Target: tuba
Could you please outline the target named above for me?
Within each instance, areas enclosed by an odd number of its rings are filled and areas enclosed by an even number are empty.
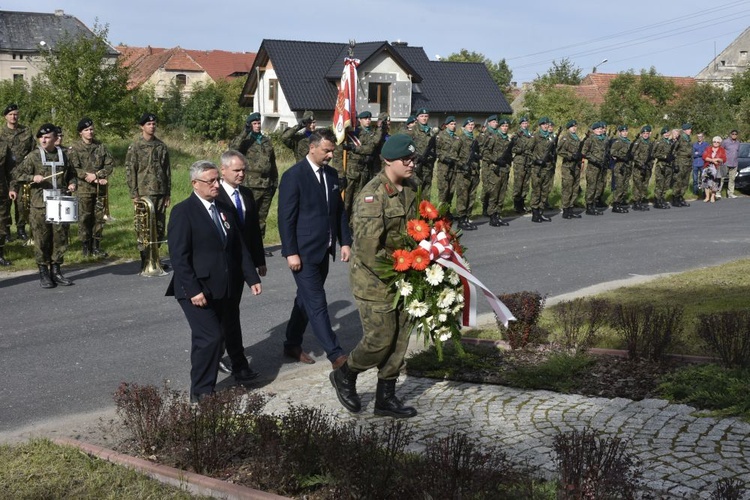
[[[158,239],[155,208],[150,198],[146,197],[141,197],[138,199],[134,200],[134,227],[136,234],[138,246],[141,254],[142,267],[139,276],[155,277],[167,275],[160,264],[158,247],[159,243]]]

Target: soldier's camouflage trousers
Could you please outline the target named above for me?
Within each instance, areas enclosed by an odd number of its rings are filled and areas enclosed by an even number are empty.
[[[673,198],[676,196],[682,199],[689,185],[692,172],[692,164],[687,166],[682,166],[677,168],[677,172],[673,173],[672,184]]]
[[[43,208],[38,208],[32,207],[30,211],[30,221],[34,242],[34,252],[36,265],[63,264],[63,258],[68,246],[68,242],[69,224],[52,224],[46,222],[46,210]]]
[[[524,199],[529,190],[529,186],[531,177],[531,169],[524,157],[520,159],[514,159],[513,166],[514,177],[513,196],[513,200]]]
[[[105,222],[104,218],[106,208],[104,205],[104,199],[93,193],[92,194],[78,195],[79,225],[78,235],[81,242],[87,242],[92,240],[101,240],[103,229]]]
[[[433,173],[434,165],[426,165],[418,164],[415,169],[414,172],[417,178],[421,180],[422,195],[422,199],[426,200],[430,200],[432,187]]]
[[[654,196],[656,200],[663,199],[666,197],[666,192],[671,188],[673,173],[672,166],[662,162],[657,162],[655,169],[655,181]]]
[[[344,194],[344,207],[351,220],[353,205],[357,195],[366,184],[371,180],[369,167],[365,164],[357,164],[349,167],[346,172],[347,184]]]
[[[457,173],[455,173],[455,167],[450,167],[443,163],[438,163],[437,170],[437,177],[438,199],[439,204],[445,204],[450,208],[452,203],[455,190]]]
[[[554,180],[554,167],[545,165],[539,166],[534,164],[531,168],[531,194],[530,205],[532,209],[544,209],[545,203],[551,191]]]
[[[648,194],[648,188],[652,173],[650,168],[634,168],[632,173],[633,183],[633,188],[632,195],[634,201],[643,203],[647,202]]]
[[[478,170],[473,169],[468,173],[458,173],[455,180],[456,200],[456,214],[461,217],[470,217],[476,197],[476,193],[478,188],[480,178]]]
[[[594,204],[603,192],[606,181],[608,169],[603,167],[601,168],[589,163],[586,167],[585,177],[586,181],[586,189],[585,196],[586,206]]]
[[[373,367],[378,367],[378,378],[384,380],[392,380],[397,378],[403,366],[409,339],[408,315],[401,306],[393,308],[393,300],[383,301],[370,301],[355,297],[359,312],[364,335],[354,350],[350,353],[348,362],[350,367],[359,373]]]
[[[276,188],[251,188],[258,213],[258,217],[261,234],[262,237],[265,237],[266,221],[271,206],[272,200],[276,192]]]
[[[615,186],[615,191],[613,194],[613,203],[622,204],[627,204],[628,189],[632,175],[632,168],[629,162],[616,163],[613,172]]]
[[[572,208],[578,195],[581,175],[581,168],[580,161],[572,165],[562,165],[561,170],[561,204],[562,208]]]
[[[494,214],[500,215],[502,211],[508,185],[510,170],[510,166],[501,167],[498,169],[499,175],[495,173],[494,168],[496,166],[487,164],[482,167],[483,200],[486,204],[487,208],[487,213],[491,215]]]

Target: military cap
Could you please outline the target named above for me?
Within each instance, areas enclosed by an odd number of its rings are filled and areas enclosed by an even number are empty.
[[[380,121],[386,120],[386,121],[390,120],[390,117],[388,113],[386,112],[382,112],[378,115],[377,120]]]
[[[62,127],[58,126],[55,126],[55,133],[59,136],[63,135],[63,131]]]
[[[597,121],[592,124],[591,127],[592,130],[599,128],[606,128],[606,123],[603,121]]]
[[[40,138],[44,135],[52,133],[57,133],[57,128],[54,124],[48,123],[44,123],[39,129],[36,135],[36,138]]]
[[[628,126],[624,124],[623,125],[619,125],[617,128],[618,133],[619,132],[623,131],[627,131],[628,130]]]
[[[519,125],[520,123],[529,122],[529,120],[527,116],[522,116],[519,120]]]
[[[473,117],[468,117],[464,120],[463,125],[464,126],[465,126],[470,123],[474,123],[474,121]]]
[[[93,121],[91,118],[85,117],[78,122],[77,128],[77,132],[79,133],[85,129],[89,128],[89,127],[93,126]]]
[[[151,113],[144,113],[141,117],[138,123],[142,126],[151,121],[157,121],[157,118],[155,114]]]
[[[450,115],[446,117],[443,123],[445,125],[450,124],[448,123],[454,122],[456,121],[455,117],[451,115]]]
[[[681,128],[684,130],[692,129],[692,124],[690,123],[683,123]]]
[[[550,121],[548,117],[544,117],[543,115],[538,121],[538,125],[546,124],[550,123]]]
[[[254,112],[247,117],[246,122],[247,123],[249,124],[255,121],[261,121],[261,117],[260,113],[256,112]]]
[[[406,123],[408,125],[415,122],[416,120],[415,116],[412,115],[407,118]]]
[[[381,150],[381,155],[387,160],[393,160],[411,156],[416,153],[416,147],[414,142],[410,136],[404,133],[400,133],[392,136],[386,141]]]
[[[363,111],[356,117],[359,119],[373,118],[372,117],[372,113],[369,111]]]
[[[640,131],[641,133],[646,132],[650,132],[652,131],[652,127],[650,125],[646,125],[642,127]]]
[[[662,126],[661,133],[662,135],[665,134],[670,131],[669,127],[665,126],[663,128]]]
[[[503,118],[498,121],[498,125],[501,125],[506,124],[510,125],[510,120],[506,118]]]
[[[420,108],[415,112],[415,116],[417,116],[423,114],[429,114],[429,111],[425,108]]]
[[[305,110],[303,114],[302,120],[311,119],[311,120],[315,120],[313,112],[309,110]]]
[[[565,128],[568,129],[572,127],[577,125],[577,121],[575,119],[571,119],[566,123]]]
[[[3,112],[3,116],[5,116],[12,111],[14,111],[18,110],[18,105],[14,103],[12,103],[5,107],[4,111]]]
[[[493,114],[494,115],[490,115],[487,119],[487,122],[493,121],[493,120],[497,121],[498,119],[497,115]]]

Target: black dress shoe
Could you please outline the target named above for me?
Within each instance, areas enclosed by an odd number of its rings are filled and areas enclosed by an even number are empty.
[[[247,367],[235,372],[234,370],[233,375],[237,384],[240,385],[244,385],[248,384],[259,376],[259,373],[254,371],[248,367]]]
[[[219,370],[222,372],[226,374],[231,374],[232,372],[232,366],[231,361],[227,358],[222,358],[219,362]]]
[[[190,399],[190,403],[197,404],[201,402],[207,398],[212,396],[215,394],[212,392],[210,393],[204,393],[191,395]]]
[[[273,255],[273,253],[272,252],[268,250],[264,250],[264,255],[267,257],[272,257]]]

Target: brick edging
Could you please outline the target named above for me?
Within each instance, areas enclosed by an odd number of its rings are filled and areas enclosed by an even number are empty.
[[[121,453],[99,446],[69,438],[53,438],[53,442],[59,445],[74,447],[90,455],[109,462],[139,471],[158,481],[187,490],[191,493],[210,496],[214,498],[245,500],[279,500],[288,498],[213,478],[163,465]]]

